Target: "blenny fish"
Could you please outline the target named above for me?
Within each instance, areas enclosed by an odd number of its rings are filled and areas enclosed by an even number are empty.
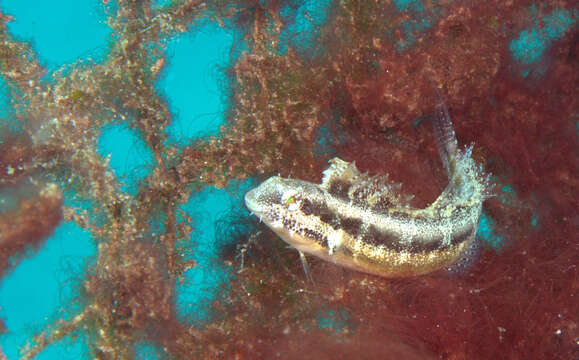
[[[448,111],[442,100],[438,100],[435,107],[436,113],[432,122],[439,153],[448,176],[448,184],[441,194],[432,204],[422,209],[410,207],[408,197],[400,193],[401,185],[389,181],[387,175],[370,176],[358,170],[354,162],[347,162],[337,158],[330,160],[330,167],[323,172],[323,179],[320,185],[305,181],[277,176],[271,177],[245,195],[246,206],[280,237],[299,251],[302,258],[304,253],[362,272],[385,277],[403,277],[420,275],[448,267],[465,257],[467,252],[473,248],[479,220],[484,200],[492,195],[490,179],[472,158],[472,145],[462,150],[458,148],[457,140]]]

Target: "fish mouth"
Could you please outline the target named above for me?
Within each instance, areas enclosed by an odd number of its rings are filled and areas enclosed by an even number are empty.
[[[244,198],[246,207],[252,212],[254,213],[258,212],[259,208],[259,204],[257,200],[257,193],[256,189],[252,189],[245,194]]]
[[[244,198],[246,206],[253,215],[257,216],[260,220],[264,220],[266,218],[265,214],[266,212],[264,206],[261,205],[258,199],[259,194],[257,188],[249,191],[245,194]]]

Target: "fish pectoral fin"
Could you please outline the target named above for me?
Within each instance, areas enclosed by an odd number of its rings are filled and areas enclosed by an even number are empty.
[[[315,283],[311,274],[307,260],[305,255],[302,251],[298,250],[297,250],[299,254],[303,269],[307,279],[308,279],[309,283],[310,281],[312,284],[316,284]]]

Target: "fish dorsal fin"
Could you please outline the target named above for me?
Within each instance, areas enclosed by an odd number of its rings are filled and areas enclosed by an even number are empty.
[[[330,167],[323,172],[323,178],[321,186],[327,190],[331,195],[350,201],[359,206],[384,211],[393,207],[403,206],[409,200],[407,196],[401,196],[400,192],[401,184],[389,182],[388,175],[380,175],[370,176],[366,173],[360,173],[354,162],[349,163],[338,158],[330,160]]]
[[[392,183],[387,175],[378,175],[370,177],[365,176],[358,182],[349,189],[349,197],[354,204],[365,207],[378,211],[386,211],[393,208],[407,205],[410,198],[401,193],[402,183]]]
[[[366,175],[360,173],[355,164],[355,162],[347,162],[339,158],[334,158],[329,161],[330,165],[323,173],[323,177],[321,185],[329,194],[344,200],[349,200],[349,190],[365,179]]]
[[[331,187],[333,183],[340,182],[347,183],[351,185],[358,180],[359,176],[361,175],[356,166],[354,161],[350,163],[336,157],[329,161],[330,165],[323,173],[323,177],[321,186],[327,189]]]

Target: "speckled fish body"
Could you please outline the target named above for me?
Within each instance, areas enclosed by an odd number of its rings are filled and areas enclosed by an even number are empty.
[[[441,101],[436,107],[437,113],[433,126],[438,148],[450,182],[442,193],[434,202],[424,209],[411,208],[408,204],[408,197],[400,194],[400,184],[392,184],[386,176],[370,176],[360,173],[353,162],[349,163],[337,158],[332,159],[330,167],[324,171],[323,182],[319,184],[276,176],[270,178],[246,194],[245,199],[247,207],[286,242],[300,251],[351,269],[386,277],[398,277],[420,275],[449,266],[461,258],[474,242],[483,202],[489,195],[490,184],[489,179],[471,157],[472,147],[459,150],[450,118],[444,105]]]

